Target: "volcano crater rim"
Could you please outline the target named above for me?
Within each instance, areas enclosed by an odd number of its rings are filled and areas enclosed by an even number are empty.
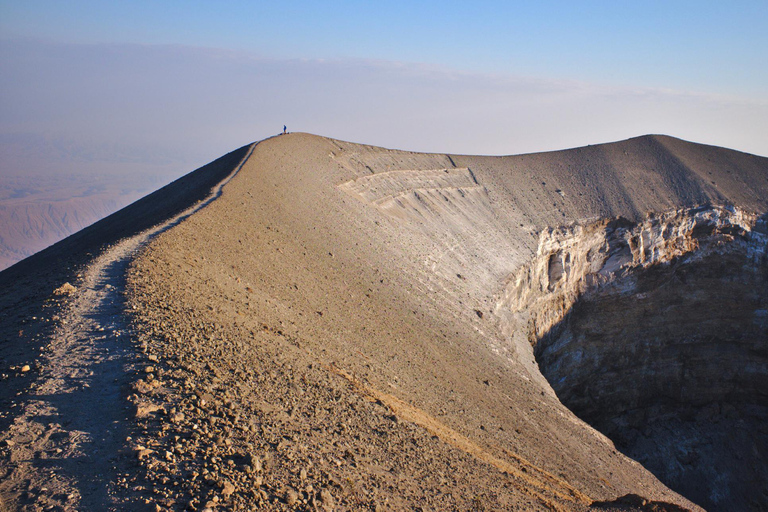
[[[619,450],[641,463],[669,487],[710,510],[763,510],[768,508],[768,332],[768,215],[759,216],[731,206],[706,205],[653,214],[636,223],[619,217],[543,230],[535,257],[509,280],[501,304],[508,331],[525,330],[541,372],[565,407],[611,439]]]

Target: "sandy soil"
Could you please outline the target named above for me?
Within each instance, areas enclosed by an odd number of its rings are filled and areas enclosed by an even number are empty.
[[[126,303],[113,290],[111,303],[124,310],[119,322],[130,321],[130,339],[108,357],[93,349],[79,369],[97,373],[91,361],[110,360],[114,382],[99,387],[120,391],[103,424],[115,425],[114,442],[103,445],[114,456],[92,468],[107,485],[78,486],[74,497],[53,495],[23,482],[43,479],[42,456],[63,442],[86,452],[83,442],[43,432],[71,431],[64,420],[39,422],[35,390],[21,384],[32,372],[43,386],[65,356],[66,338],[54,334],[69,311],[78,311],[77,299],[21,311],[12,297],[3,297],[6,340],[18,327],[27,332],[3,346],[6,424],[41,423],[40,432],[26,437],[13,428],[4,449],[2,500],[10,505],[42,510],[46,504],[84,508],[223,509],[519,510],[664,509],[640,499],[611,500],[630,493],[696,510],[696,506],[674,493],[562,406],[539,372],[524,333],[505,333],[495,312],[506,280],[532,256],[541,229],[596,217],[641,217],[644,213],[709,202],[732,203],[759,213],[768,210],[768,162],[762,158],[662,137],[645,137],[613,144],[545,154],[501,157],[417,154],[364,146],[303,134],[290,134],[261,142],[216,201],[161,234],[127,262]],[[40,259],[0,274],[0,278],[49,294],[67,273],[54,267],[50,278],[34,278]],[[118,253],[93,251],[105,255],[76,267],[94,283]],[[89,480],[88,472],[61,464],[55,470],[63,482]],[[199,185],[177,190],[179,205],[186,195],[213,185],[198,176]],[[52,343],[55,349],[34,360],[32,348]],[[110,431],[84,426],[91,439],[106,437]],[[80,318],[99,305],[95,297],[82,306]],[[33,315],[51,320],[56,313],[60,319],[21,325]],[[86,239],[105,243],[104,236],[93,230]],[[78,415],[61,406],[58,415]],[[21,372],[23,361],[31,361],[30,371]],[[131,215],[109,220],[115,226]]]

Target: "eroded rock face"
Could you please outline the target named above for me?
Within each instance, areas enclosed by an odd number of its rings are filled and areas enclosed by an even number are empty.
[[[768,239],[764,220],[735,208],[703,207],[650,216],[637,225],[620,219],[547,230],[541,236],[536,258],[513,277],[500,304],[508,330],[526,328],[542,372],[565,405],[612,439],[620,449],[643,464],[669,486],[710,510],[765,510],[768,506],[768,297]]]

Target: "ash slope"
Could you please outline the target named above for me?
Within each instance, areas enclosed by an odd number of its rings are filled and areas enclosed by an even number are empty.
[[[262,141],[217,201],[157,238],[133,263],[128,275],[129,308],[136,328],[136,347],[151,365],[138,376],[130,399],[138,406],[126,450],[135,450],[141,461],[123,481],[126,489],[168,509],[202,508],[207,505],[342,508],[393,508],[586,509],[593,503],[631,493],[695,509],[562,406],[538,369],[525,333],[507,331],[495,312],[507,280],[534,255],[541,231],[548,227],[619,215],[637,221],[645,214],[708,203],[729,204],[760,214],[768,210],[768,159],[658,136],[558,152],[508,157],[480,157],[410,153],[348,143],[305,134],[292,134]],[[35,284],[42,259],[25,261],[0,275],[4,279]],[[7,341],[23,314],[6,306]],[[49,282],[66,278],[66,271],[49,269]],[[93,251],[105,243],[91,230]],[[111,217],[129,225],[130,217]]]
[[[226,497],[236,504],[262,500],[275,506],[295,498],[312,503],[319,488],[333,494],[335,503],[468,509],[476,498],[490,508],[586,507],[588,503],[629,493],[690,506],[564,408],[541,376],[527,340],[503,334],[502,323],[493,313],[506,279],[534,255],[540,229],[595,217],[641,218],[646,211],[662,211],[705,203],[730,203],[759,213],[767,210],[768,166],[766,159],[656,136],[554,153],[508,157],[480,157],[419,154],[352,144],[301,133],[263,141],[217,202],[161,237],[136,261],[129,281],[140,327],[164,340],[146,336],[147,351],[168,355],[173,362],[161,379],[179,383],[170,405],[197,422],[205,410],[219,419],[207,424],[181,422],[172,432],[190,443],[200,458],[192,464],[158,464],[153,470],[175,477],[189,469],[208,485],[212,496],[226,485],[216,481],[235,482]],[[229,455],[271,461],[262,474],[223,470],[215,449],[201,456],[223,422],[231,425]],[[205,485],[192,484],[188,495],[205,494]],[[169,500],[185,500],[185,493],[170,491]]]

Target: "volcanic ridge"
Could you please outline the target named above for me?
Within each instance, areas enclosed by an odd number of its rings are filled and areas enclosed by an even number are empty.
[[[0,510],[756,510],[768,506],[768,159],[659,135],[555,152],[502,157],[413,153],[297,133],[274,137],[238,149],[0,273]]]

